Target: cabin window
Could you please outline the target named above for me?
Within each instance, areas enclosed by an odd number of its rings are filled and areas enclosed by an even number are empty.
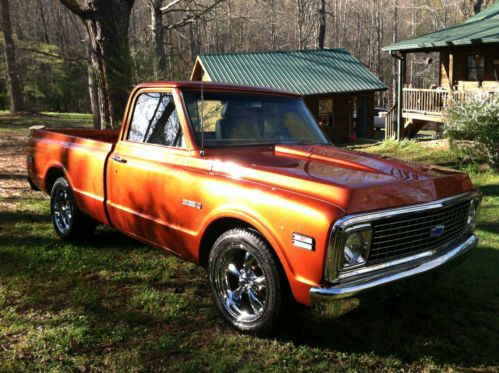
[[[131,141],[175,147],[184,147],[184,142],[181,128],[178,116],[172,95],[167,93],[143,93],[138,96],[136,102],[129,133],[127,139]]]
[[[472,81],[484,81],[484,56],[478,55],[467,56],[467,80]]]
[[[333,125],[333,102],[332,98],[327,98],[329,99],[320,99],[319,102],[319,125],[321,128],[334,126]]]

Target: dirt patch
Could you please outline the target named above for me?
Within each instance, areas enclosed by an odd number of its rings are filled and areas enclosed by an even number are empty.
[[[31,189],[27,181],[27,177],[25,153],[25,149],[28,138],[27,134],[23,131],[3,131],[3,136],[0,137],[0,209],[10,209],[14,208],[15,202],[25,193]]]
[[[438,139],[436,140],[420,141],[419,144],[424,147],[433,150],[439,150],[448,151],[450,147],[450,144],[448,139]]]

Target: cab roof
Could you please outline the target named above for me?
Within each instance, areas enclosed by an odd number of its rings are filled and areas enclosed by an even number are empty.
[[[219,83],[195,81],[159,81],[155,82],[150,82],[142,83],[136,86],[135,89],[150,88],[173,88],[193,90],[201,90],[201,88],[206,91],[216,91],[223,92],[221,91],[248,93],[256,93],[272,95],[276,95],[294,97],[301,97],[299,94],[277,89],[268,88],[224,83]]]

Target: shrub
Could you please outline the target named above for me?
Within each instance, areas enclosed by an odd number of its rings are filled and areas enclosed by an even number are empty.
[[[499,94],[494,95],[482,93],[478,93],[461,103],[454,103],[448,107],[445,114],[444,133],[451,140],[451,144],[456,140],[466,140],[478,143],[476,146],[478,153],[482,152],[478,149],[484,149],[489,162],[495,166],[499,166]]]

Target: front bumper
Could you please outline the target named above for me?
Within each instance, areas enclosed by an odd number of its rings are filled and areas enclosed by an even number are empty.
[[[424,261],[405,265],[398,270],[388,272],[386,271],[354,282],[335,285],[328,287],[314,287],[310,291],[312,309],[328,316],[337,317],[342,315],[360,306],[386,297],[394,293],[392,288],[399,285],[407,280],[413,281],[415,278],[426,277],[427,274],[435,273],[437,269],[447,267],[452,264],[456,264],[476,247],[478,243],[478,238],[472,233],[465,241],[438,255]]]

